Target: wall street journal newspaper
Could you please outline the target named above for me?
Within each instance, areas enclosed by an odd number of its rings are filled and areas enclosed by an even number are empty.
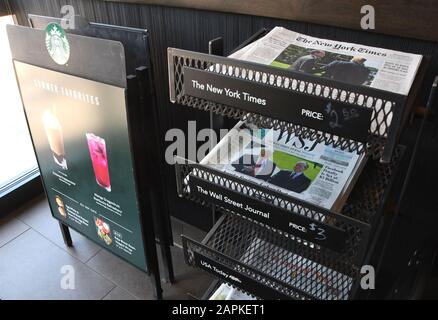
[[[340,81],[355,85],[363,85],[404,95],[408,94],[423,57],[420,55],[344,42],[321,39],[302,34],[280,27],[275,27],[267,35],[229,56],[229,57],[283,68]]]
[[[337,212],[341,210],[356,179],[366,161],[366,156],[334,148],[316,141],[311,141],[280,130],[260,128],[242,121],[237,124],[212,150],[201,162],[201,164],[210,166],[242,179],[246,179],[273,190],[278,191],[293,197],[322,207]]]

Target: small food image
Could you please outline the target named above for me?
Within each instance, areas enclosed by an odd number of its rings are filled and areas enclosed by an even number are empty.
[[[55,197],[55,201],[58,206],[58,211],[60,215],[64,218],[67,218],[67,214],[64,203],[62,199],[59,195],[56,195]]]
[[[62,200],[59,196],[56,196],[55,199],[56,202],[59,207],[64,207],[64,204]]]
[[[112,243],[111,232],[109,225],[107,223],[100,219],[95,217],[95,223],[97,231],[98,236],[108,245],[109,245]]]
[[[65,207],[58,207],[58,211],[62,217],[63,216],[65,219],[67,216],[67,214],[64,208]]]

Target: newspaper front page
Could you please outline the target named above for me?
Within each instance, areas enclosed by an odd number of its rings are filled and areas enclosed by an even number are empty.
[[[414,54],[351,43],[322,39],[302,34],[280,27],[275,27],[267,35],[229,56],[228,57],[292,70],[348,83],[354,85],[363,85],[403,95],[408,95],[422,59],[421,55]]]
[[[260,185],[310,203],[320,206],[329,210],[339,211],[343,204],[340,199],[345,201],[346,197],[344,193],[348,188],[351,176],[359,173],[362,163],[366,161],[365,156],[331,147],[316,141],[312,141],[278,130],[259,128],[255,125],[239,122],[203,160],[201,164],[208,165],[240,178],[252,181]]]

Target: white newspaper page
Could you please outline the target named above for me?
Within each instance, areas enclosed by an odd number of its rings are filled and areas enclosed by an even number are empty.
[[[236,289],[225,283],[222,283],[221,285],[209,299],[210,300],[256,300],[254,297],[250,296],[243,292],[238,289]]]
[[[230,286],[224,283],[213,293],[213,295],[208,299],[211,300],[226,300],[226,299],[232,292],[233,288]]]
[[[276,27],[264,37],[231,55],[230,58],[245,60],[292,70],[344,82],[355,85],[363,85],[404,95],[408,95],[422,59],[421,55],[367,46],[359,44],[328,40],[305,35],[280,27]]]

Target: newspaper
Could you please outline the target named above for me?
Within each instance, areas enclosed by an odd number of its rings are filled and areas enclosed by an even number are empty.
[[[329,300],[347,300],[353,283],[353,278],[303,257],[256,237],[247,248],[240,261],[251,267],[255,268],[260,272],[264,273],[310,295],[316,299]]]
[[[257,299],[243,292],[238,289],[236,289],[225,283],[222,283],[220,286],[213,294],[209,299],[210,300],[255,300]]]
[[[323,77],[356,85],[363,85],[403,95],[408,95],[422,59],[421,55],[414,54],[351,43],[321,39],[302,34],[280,27],[275,27],[267,35],[229,56],[232,58],[265,64]]]
[[[207,165],[231,175],[254,182],[269,189],[277,191],[338,213],[344,204],[352,185],[355,181],[354,177],[359,175],[366,161],[366,156],[334,148],[319,142],[305,139],[283,131],[270,129],[260,128],[242,121],[237,124],[212,150],[201,162],[202,165]]]

